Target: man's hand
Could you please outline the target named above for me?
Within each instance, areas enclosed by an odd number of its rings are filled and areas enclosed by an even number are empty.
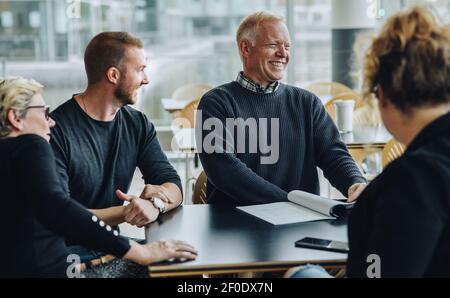
[[[117,189],[116,194],[119,199],[129,202],[129,205],[126,206],[124,210],[124,221],[132,225],[136,226],[140,228],[150,223],[154,222],[157,218],[159,214],[159,210],[153,206],[153,203],[147,200],[144,200],[137,197],[128,195]]]
[[[144,200],[149,200],[153,198],[157,198],[161,199],[164,203],[171,204],[175,202],[175,200],[171,197],[170,192],[166,187],[162,186],[152,185],[149,184],[145,186],[140,198]]]
[[[365,183],[357,183],[350,187],[348,191],[348,202],[350,203],[356,201],[360,195],[364,190],[367,186],[367,184]]]

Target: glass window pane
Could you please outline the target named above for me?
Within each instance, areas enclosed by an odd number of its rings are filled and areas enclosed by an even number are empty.
[[[0,1],[0,56],[7,60],[7,74],[34,77],[46,85],[46,98],[53,106],[57,106],[86,86],[83,61],[84,49],[91,38],[101,31],[129,31],[144,40],[149,59],[148,73],[151,83],[143,89],[140,107],[157,125],[169,125],[171,118],[169,113],[163,110],[160,99],[169,97],[180,86],[190,83],[199,83],[216,86],[233,80],[242,67],[235,41],[235,33],[239,24],[245,16],[258,10],[265,9],[287,17],[293,17],[289,30],[295,46],[291,50],[292,59],[289,82],[302,86],[308,82],[320,80],[331,80],[331,4],[331,0],[142,0],[131,1],[111,0],[74,0],[71,4],[60,0]],[[378,27],[390,15],[402,8],[415,3],[430,4],[446,23],[450,20],[450,0],[421,1],[413,0],[372,0],[378,3],[379,11]],[[294,7],[288,16],[288,7]]]

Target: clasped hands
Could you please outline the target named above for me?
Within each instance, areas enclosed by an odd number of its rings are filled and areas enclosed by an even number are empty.
[[[123,213],[124,221],[134,226],[141,228],[148,224],[153,222],[157,219],[159,215],[159,211],[153,204],[150,200],[153,198],[158,198],[162,200],[165,204],[171,204],[175,202],[171,199],[166,188],[163,186],[150,185],[146,185],[140,197],[128,195],[119,190],[115,191],[118,198],[129,203],[128,205],[124,206]]]

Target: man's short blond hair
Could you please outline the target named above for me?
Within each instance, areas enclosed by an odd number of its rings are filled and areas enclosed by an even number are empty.
[[[7,78],[0,78],[0,138],[5,137],[10,134],[11,130],[8,119],[8,112],[12,109],[16,110],[21,117],[24,117],[26,113],[26,109],[29,105],[32,97],[36,94],[41,93],[43,86],[34,80],[20,77],[9,77]]]
[[[249,41],[253,44],[255,43],[256,35],[258,31],[258,27],[265,22],[280,22],[285,23],[284,17],[275,14],[271,12],[265,11],[258,11],[246,17],[241,23],[237,31],[236,40],[238,44],[244,39]]]

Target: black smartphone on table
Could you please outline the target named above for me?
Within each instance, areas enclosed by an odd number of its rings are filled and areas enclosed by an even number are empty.
[[[339,241],[320,239],[308,237],[302,239],[295,242],[295,246],[298,247],[305,248],[322,250],[331,251],[335,252],[348,253],[349,251],[348,243]]]

